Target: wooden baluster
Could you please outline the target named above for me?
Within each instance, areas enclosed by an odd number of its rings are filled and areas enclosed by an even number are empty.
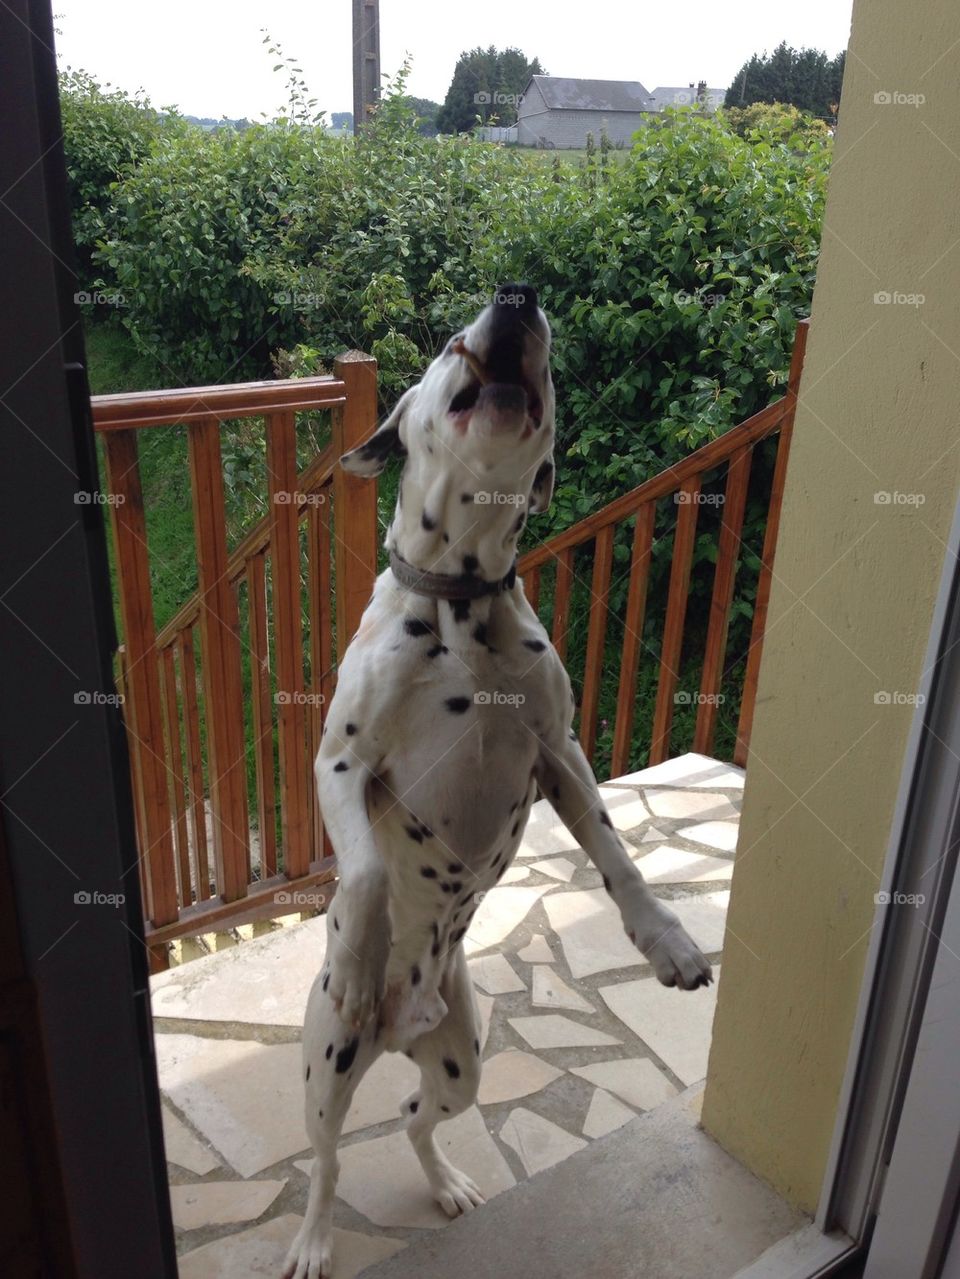
[[[524,593],[533,611],[538,614],[541,577],[541,571],[539,565],[527,571],[523,578]]]
[[[567,636],[570,623],[569,613],[570,609],[570,599],[573,576],[574,548],[567,548],[559,553],[557,558],[554,597],[554,607],[552,631],[552,642],[561,660],[565,660],[567,649]]]
[[[687,606],[698,511],[698,504],[701,482],[699,474],[685,482],[679,491],[678,515],[674,544],[667,606],[649,760],[650,765],[662,762],[669,757],[670,739],[674,708],[674,696],[679,675],[685,615]]]
[[[592,762],[597,732],[597,722],[608,611],[610,580],[612,567],[615,526],[611,524],[601,529],[597,535],[595,545],[583,690],[580,711],[580,741],[587,758]]]
[[[338,662],[342,659],[349,641],[356,632],[364,609],[369,601],[376,576],[379,534],[375,482],[349,474],[337,464],[333,473],[333,483],[336,589],[336,641]],[[346,403],[332,412],[332,436],[335,450],[338,456],[366,440],[375,429],[377,413],[376,361],[360,352],[350,351],[334,361],[334,374],[346,384]]]
[[[285,873],[289,879],[306,873],[310,859],[310,803],[307,778],[299,528],[295,419],[293,412],[268,415],[268,482],[271,528],[271,563],[275,669],[277,682],[281,830]]]
[[[193,630],[188,626],[177,633],[177,645],[182,688],[184,732],[187,765],[188,811],[197,902],[207,900],[211,895],[202,750]]]
[[[774,560],[779,529],[781,509],[801,375],[803,366],[809,321],[801,320],[797,327],[788,381],[785,413],[780,432],[765,531],[761,565],[757,588],[734,756],[735,764],[746,767],[755,706],[762,649],[768,611]]]
[[[163,679],[164,715],[168,757],[171,767],[171,793],[176,855],[179,877],[180,902],[183,907],[193,903],[188,834],[185,801],[184,777],[177,684],[173,648],[168,644],[161,652]]]
[[[310,760],[311,766],[318,750],[332,692],[333,623],[332,619],[330,513],[330,487],[326,484],[308,511],[308,546],[311,670],[311,691],[317,699],[310,707]],[[326,840],[316,790],[311,777],[314,858],[322,858]]]
[[[261,878],[277,875],[276,806],[274,767],[274,732],[267,616],[265,552],[251,556],[246,565],[246,577],[248,592],[252,714],[261,864]]]
[[[130,749],[136,760],[136,771],[142,803],[141,856],[145,867],[146,905],[148,918],[155,927],[173,922],[179,916],[160,685],[160,676],[147,549],[145,516],[139,469],[136,433],[126,429],[107,434],[104,441],[108,488],[115,500],[110,507],[115,546],[115,568],[120,599],[125,652],[126,720]]]
[[[216,877],[219,894],[228,902],[246,895],[250,872],[242,682],[237,601],[227,573],[226,518],[218,420],[206,419],[187,426],[201,610],[199,620],[201,643]]]
[[[727,474],[709,623],[705,649],[693,750],[709,756],[713,749],[716,724],[724,667],[730,611],[732,602],[753,448],[749,446],[740,450],[731,458]]]
[[[642,638],[656,511],[655,502],[647,502],[637,511],[631,558],[631,568],[628,597],[624,622],[624,633],[611,764],[611,776],[615,778],[626,772],[628,767],[633,726],[636,695],[636,684]]]

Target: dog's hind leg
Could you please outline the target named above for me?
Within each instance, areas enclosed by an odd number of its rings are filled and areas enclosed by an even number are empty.
[[[315,1155],[311,1172],[308,1201],[303,1223],[288,1252],[283,1272],[284,1279],[330,1279],[332,1260],[332,1211],[339,1169],[337,1149],[343,1123],[356,1088],[366,1071],[382,1051],[382,1037],[374,1020],[358,1031],[346,1028],[335,1008],[329,992],[329,971],[325,968],[316,980],[310,994],[304,1023],[303,1054],[306,1129]]]
[[[482,1193],[470,1178],[451,1164],[437,1146],[434,1133],[437,1124],[466,1110],[475,1102],[480,1080],[480,1018],[462,947],[458,945],[451,957],[450,965],[440,987],[440,993],[448,1008],[447,1014],[435,1029],[415,1040],[407,1052],[421,1070],[420,1088],[402,1103],[401,1113],[409,1116],[407,1133],[427,1177],[435,1198],[447,1215],[453,1217],[470,1210],[484,1201]]]

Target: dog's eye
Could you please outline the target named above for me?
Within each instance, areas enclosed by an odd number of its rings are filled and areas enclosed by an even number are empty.
[[[473,408],[477,401],[480,389],[478,383],[473,383],[457,393],[450,402],[448,412],[455,413]]]

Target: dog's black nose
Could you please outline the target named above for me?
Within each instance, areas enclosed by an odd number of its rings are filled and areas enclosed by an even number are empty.
[[[534,311],[538,305],[538,300],[536,290],[532,285],[525,283],[505,283],[497,285],[493,298],[493,306],[499,308],[509,308],[521,311]]]

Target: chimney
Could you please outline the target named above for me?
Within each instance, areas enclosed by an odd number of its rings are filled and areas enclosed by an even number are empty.
[[[697,83],[697,101],[700,103],[704,103],[707,95],[707,82],[704,80]]]

